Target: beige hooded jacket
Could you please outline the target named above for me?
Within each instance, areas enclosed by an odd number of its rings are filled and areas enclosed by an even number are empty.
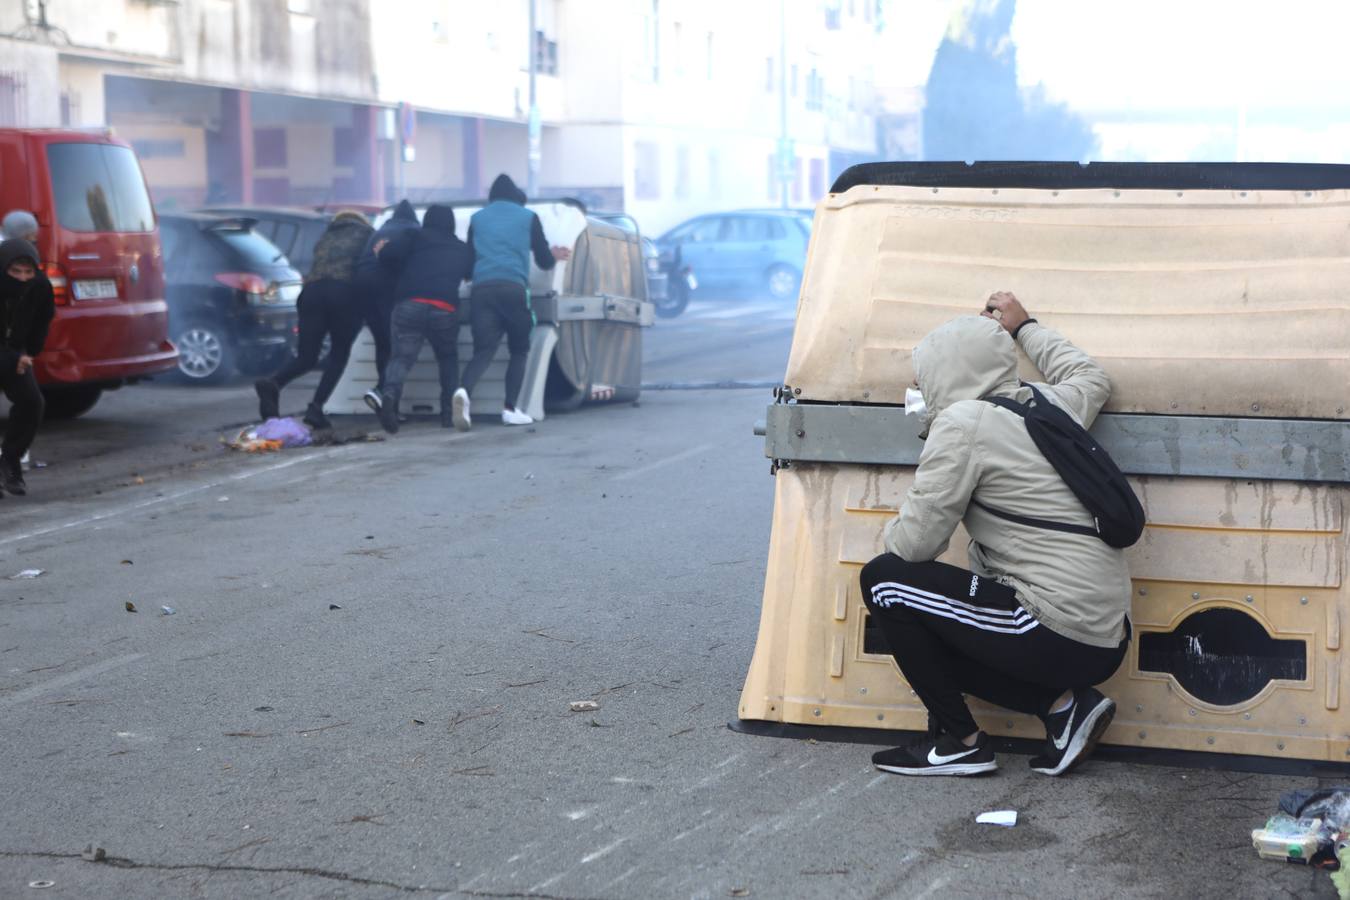
[[[999,518],[969,503],[972,499],[1008,513],[1092,527],[1091,516],[1032,442],[1021,416],[979,399],[993,395],[1028,402],[1032,392],[1018,383],[1014,340],[995,320],[969,315],[946,323],[927,335],[912,352],[916,379],[926,402],[927,439],[914,481],[898,514],[885,528],[885,549],[911,562],[931,561],[946,550],[957,524],[963,521],[970,536],[969,555],[972,571],[1012,587],[1022,605],[1047,627],[1061,635],[1091,646],[1114,647],[1123,639],[1131,587],[1123,553],[1094,537],[1024,526]],[[1020,328],[1017,341],[1050,383],[1036,388],[1088,428],[1110,395],[1111,386],[1104,369],[1059,334],[1033,321]]]

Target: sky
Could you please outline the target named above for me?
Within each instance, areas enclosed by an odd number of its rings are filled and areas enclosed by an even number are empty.
[[[1043,84],[1050,96],[1081,110],[1100,111],[1222,109],[1237,108],[1245,99],[1249,109],[1274,108],[1345,109],[1350,106],[1350,67],[1346,63],[1346,43],[1350,30],[1350,3],[1345,0],[1019,0],[1012,30],[1019,61],[1019,79],[1026,85]],[[922,84],[957,0],[895,0],[887,17],[887,40],[893,48],[883,80],[896,86]]]

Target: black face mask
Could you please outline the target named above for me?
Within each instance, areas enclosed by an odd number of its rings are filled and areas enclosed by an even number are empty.
[[[0,299],[11,301],[22,299],[28,292],[33,284],[35,279],[24,281],[15,278],[6,270],[0,270]]]

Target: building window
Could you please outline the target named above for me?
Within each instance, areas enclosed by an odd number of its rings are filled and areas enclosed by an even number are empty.
[[[771,56],[766,58],[766,72],[765,91],[773,94],[775,86],[775,59]]]
[[[672,50],[673,68],[676,78],[684,76],[683,44],[682,23],[676,22],[673,26]]]
[[[17,71],[0,72],[0,126],[22,126],[27,124],[27,78],[25,73]]]
[[[823,79],[815,68],[812,68],[807,76],[806,85],[806,97],[805,104],[807,109],[819,111],[823,109],[824,103],[824,84]]]
[[[634,170],[634,199],[645,200],[660,200],[659,146],[654,142],[640,141],[634,144],[635,165]]]
[[[536,73],[544,75],[558,75],[558,41],[550,40],[543,30],[536,30],[535,35],[535,58],[534,63]]]
[[[803,180],[802,175],[802,161],[800,157],[795,157],[792,166],[792,202],[799,205],[802,201]]]
[[[824,12],[825,16],[825,26],[827,30],[839,30],[841,26],[841,0],[826,0]]]
[[[825,195],[825,167],[824,160],[819,158],[812,158],[809,165],[810,189],[810,198],[813,202],[818,200]]]
[[[287,164],[287,134],[285,128],[280,127],[254,128],[254,166],[258,168],[285,168]]]
[[[660,31],[659,0],[651,0],[651,6],[649,14],[644,17],[644,42],[646,62],[646,66],[651,81],[656,82],[660,81]]]
[[[790,96],[795,99],[798,95],[798,90],[799,70],[797,64],[791,64],[790,69],[789,83],[790,89]]]
[[[767,196],[770,201],[776,200],[779,196],[779,189],[781,164],[778,155],[774,153],[770,153],[767,158],[766,173],[767,171]]]
[[[706,56],[706,78],[710,81],[714,79],[714,35],[711,31],[706,34],[706,46],[705,50]]]

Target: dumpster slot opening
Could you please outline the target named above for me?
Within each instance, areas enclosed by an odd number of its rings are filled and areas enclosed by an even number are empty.
[[[890,656],[890,651],[884,635],[879,626],[868,612],[864,617],[863,634],[863,654]]]
[[[1303,681],[1307,675],[1307,644],[1304,640],[1274,638],[1250,615],[1235,609],[1207,609],[1188,616],[1172,632],[1144,632],[1139,635],[1138,657],[1139,671],[1171,674],[1188,693],[1202,701],[1218,705],[1233,705],[1257,696],[1271,680]]]

